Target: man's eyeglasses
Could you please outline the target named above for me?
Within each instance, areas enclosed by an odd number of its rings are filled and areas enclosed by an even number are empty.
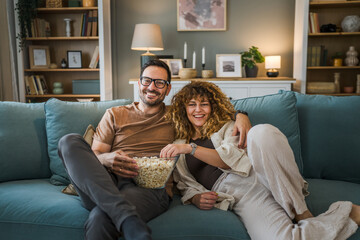
[[[169,84],[169,82],[165,80],[161,79],[153,79],[149,77],[142,76],[141,78],[140,76],[140,83],[144,86],[149,86],[153,81],[155,85],[155,86],[160,89],[164,88],[165,86]]]

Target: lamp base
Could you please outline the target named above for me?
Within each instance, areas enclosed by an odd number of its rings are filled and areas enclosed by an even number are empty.
[[[267,71],[266,75],[269,77],[277,77],[279,74],[279,72],[275,70],[276,71]]]
[[[154,60],[159,58],[154,54],[144,54],[142,55],[141,56],[141,69],[144,65],[144,64],[151,60]]]

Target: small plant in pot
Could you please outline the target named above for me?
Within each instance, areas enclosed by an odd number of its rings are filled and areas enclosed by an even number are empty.
[[[258,47],[252,46],[248,51],[244,51],[240,53],[241,55],[242,66],[245,67],[246,77],[255,77],[257,76],[258,68],[256,64],[257,63],[261,63],[265,61],[265,59],[263,55],[259,52]]]

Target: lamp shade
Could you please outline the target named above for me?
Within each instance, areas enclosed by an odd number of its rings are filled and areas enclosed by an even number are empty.
[[[156,51],[162,50],[164,49],[163,44],[161,30],[159,25],[157,24],[151,24],[144,23],[140,24],[136,24],[132,41],[131,49],[134,50],[142,50],[147,51],[151,50]]]
[[[281,56],[265,56],[265,69],[280,69],[281,67]]]

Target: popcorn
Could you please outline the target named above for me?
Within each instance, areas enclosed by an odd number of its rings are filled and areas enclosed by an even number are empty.
[[[137,185],[146,188],[160,188],[164,187],[171,173],[174,168],[177,161],[177,157],[169,158],[161,158],[154,156],[149,157],[133,157],[133,159],[137,161],[138,168],[139,166],[138,175],[134,179]]]

